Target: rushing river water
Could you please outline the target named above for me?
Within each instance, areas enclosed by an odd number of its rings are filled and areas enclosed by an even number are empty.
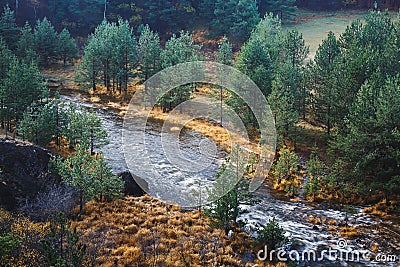
[[[362,213],[362,207],[357,208],[358,213],[349,217],[348,221],[361,233],[356,237],[342,240],[339,234],[339,225],[330,230],[328,221],[335,221],[340,225],[344,220],[345,216],[343,212],[328,207],[323,208],[317,205],[313,206],[308,203],[300,201],[294,202],[278,199],[273,196],[269,188],[262,186],[256,193],[261,202],[252,206],[241,206],[246,212],[240,216],[240,220],[245,222],[245,230],[254,235],[259,227],[266,224],[268,220],[274,217],[284,229],[290,241],[285,251],[298,251],[297,266],[399,266],[398,257],[396,262],[380,262],[364,259],[363,255],[370,255],[372,245],[378,245],[378,249],[371,258],[375,260],[375,255],[388,256],[395,255],[400,257],[400,229],[398,224],[388,220],[384,221],[378,217]],[[151,162],[164,179],[172,179],[178,189],[187,190],[191,188],[195,189],[196,180],[212,182],[225,154],[222,150],[218,151],[215,162],[201,172],[195,175],[182,171],[174,167],[160,150],[160,125],[156,122],[149,123],[146,132],[146,140],[153,149],[151,155]],[[107,109],[90,104],[85,97],[77,94],[65,94],[63,99],[95,110],[102,121],[104,129],[108,132],[110,143],[102,148],[104,155],[116,173],[128,170],[125,160],[122,147],[122,140],[123,118],[119,114]],[[180,136],[180,144],[185,153],[196,158],[200,152],[199,145],[205,138],[205,136],[191,130],[183,130]],[[317,258],[323,258],[322,260],[312,261],[302,257],[302,252],[310,253],[315,252]],[[164,199],[165,194],[171,194],[167,189],[163,192],[158,191],[161,186],[156,190],[150,190],[150,194]],[[142,133],[139,129],[137,139],[139,143],[143,140]],[[318,224],[310,222],[310,216],[322,222]],[[327,254],[331,250],[343,251],[341,256],[337,253]],[[296,252],[292,252],[292,258],[296,258]],[[354,253],[344,253],[346,251],[353,251]],[[358,252],[360,260],[355,257]],[[131,135],[136,133],[133,129]],[[180,199],[175,196],[178,203]],[[285,258],[290,258],[288,253]]]

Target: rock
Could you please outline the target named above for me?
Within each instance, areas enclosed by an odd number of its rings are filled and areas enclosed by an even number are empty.
[[[298,239],[294,239],[292,242],[291,247],[292,250],[300,250],[300,249],[305,247],[306,245],[306,243]]]
[[[146,181],[141,178],[137,176],[133,176],[129,171],[124,171],[126,172],[119,173],[118,176],[119,176],[123,179],[125,183],[124,190],[124,194],[129,196],[133,196],[137,197],[142,196],[147,192],[148,192],[148,185]]]
[[[38,192],[43,191],[49,184],[53,184],[60,181],[60,178],[49,173],[48,164],[49,166],[49,160],[53,157],[50,151],[30,143],[2,138],[0,141],[0,169],[2,170],[0,186],[0,206],[1,206],[9,210],[14,210],[22,203],[29,199],[34,198]]]

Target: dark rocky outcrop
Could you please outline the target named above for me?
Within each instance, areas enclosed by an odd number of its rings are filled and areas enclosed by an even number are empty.
[[[8,210],[14,210],[18,208],[31,212],[35,212],[41,207],[55,205],[62,199],[62,203],[71,202],[67,206],[69,207],[74,205],[75,193],[62,184],[60,177],[49,172],[49,161],[53,156],[50,151],[30,143],[8,139],[0,139],[0,207],[4,207]],[[133,177],[129,171],[118,174],[125,182],[124,194],[131,196],[143,196],[148,190],[147,182],[138,177]],[[53,207],[59,210],[64,210],[66,207]],[[48,203],[49,201],[54,203]]]
[[[60,181],[60,179],[49,173],[48,165],[50,159],[53,157],[49,150],[25,142],[7,139],[0,139],[0,168],[2,172],[0,175],[1,180],[0,185],[0,206],[4,207],[9,210],[13,210],[26,200],[34,198],[38,193],[46,189],[49,184],[53,184]]]
[[[118,176],[122,178],[124,180],[125,184],[124,190],[124,194],[128,196],[133,196],[137,197],[142,196],[148,191],[148,186],[147,182],[139,177],[135,176],[134,176],[128,171],[124,171],[126,172],[119,173]]]

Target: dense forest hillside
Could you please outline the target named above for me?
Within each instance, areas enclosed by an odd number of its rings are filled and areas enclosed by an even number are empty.
[[[215,1],[207,0],[196,1],[190,0],[146,1],[140,0],[136,1],[116,0],[111,1],[95,0],[72,1],[54,0],[0,0],[0,8],[8,5],[15,11],[17,23],[21,26],[27,21],[34,24],[36,20],[46,17],[55,25],[56,29],[60,30],[65,27],[74,35],[84,35],[90,32],[105,18],[112,21],[116,21],[120,18],[128,20],[132,27],[142,24],[149,24],[152,28],[163,34],[169,31],[177,31],[201,25],[202,28],[211,28],[213,34],[228,33],[236,30],[228,28],[231,21],[243,26],[247,23],[247,19],[253,16],[263,17],[266,12],[272,12],[280,16],[284,20],[291,20],[296,7],[314,10],[327,10],[362,9],[366,10],[375,8],[397,10],[400,6],[399,1],[381,0],[376,1],[370,0],[335,0],[331,1],[317,0],[282,0],[232,0],[228,1],[220,0]]]

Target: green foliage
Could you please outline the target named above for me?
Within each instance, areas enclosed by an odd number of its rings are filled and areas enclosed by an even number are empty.
[[[283,245],[283,243],[287,241],[287,239],[284,235],[284,231],[283,229],[279,224],[274,217],[270,220],[269,220],[267,224],[257,231],[257,237],[255,241],[255,245],[259,247],[263,246],[261,247],[267,246],[268,250],[269,251],[273,250]]]
[[[210,205],[206,212],[213,220],[213,224],[218,227],[225,230],[226,233],[237,225],[237,219],[241,211],[240,205],[245,204],[254,204],[254,197],[248,190],[249,182],[242,176],[247,164],[243,154],[239,147],[233,148],[233,150],[229,159],[222,165],[220,170],[216,176],[216,182],[209,194],[210,199],[219,198],[212,203]]]
[[[298,188],[299,186],[296,180],[298,174],[299,168],[298,170],[299,159],[297,155],[293,151],[292,153],[289,147],[283,146],[279,151],[279,158],[275,164],[272,169],[272,174],[278,186],[283,185],[285,191],[291,195],[294,195],[298,193]]]
[[[315,150],[311,152],[310,159],[307,163],[306,166],[307,168],[308,180],[305,186],[303,194],[304,196],[309,197],[313,200],[315,199],[315,195],[322,189],[322,185],[321,184],[327,174],[327,167],[324,162],[320,160]]]
[[[68,28],[76,33],[78,32],[86,34],[90,32],[102,21],[103,17],[104,1],[102,0],[72,0],[68,1],[58,0],[53,0],[48,2],[48,9],[51,15],[52,21],[61,29],[64,27],[68,26]]]
[[[87,89],[91,87],[94,92],[97,90],[97,83],[101,80],[100,76],[102,68],[100,58],[98,55],[98,48],[96,39],[96,35],[90,35],[88,39],[88,43],[85,47],[84,53],[81,64],[79,66],[76,77],[75,76],[76,81],[81,82],[81,89]]]
[[[37,102],[28,107],[24,113],[23,118],[20,123],[18,130],[20,135],[22,135],[23,139],[27,139],[39,145],[44,146],[48,145],[57,135],[58,131],[61,131],[60,126],[58,122],[65,120],[65,113],[60,110],[58,106],[52,101],[46,102],[48,103]]]
[[[54,221],[51,222],[50,227],[50,232],[47,234],[42,242],[44,254],[46,261],[49,266],[65,267],[70,266],[76,267],[83,266],[83,260],[86,250],[86,245],[80,242],[78,233],[75,228],[71,230],[71,223],[61,214],[59,214]]]
[[[260,89],[266,97],[272,92],[272,82],[275,77],[275,71],[279,61],[281,34],[281,24],[278,18],[268,14],[261,20],[252,33],[249,39],[241,48],[237,56],[235,63],[235,67],[249,77]],[[248,105],[235,94],[231,94],[228,104],[234,108],[237,114],[239,114],[248,129],[250,127],[256,128],[258,127],[257,123]],[[257,101],[257,100],[249,94],[248,98]],[[252,106],[257,106],[256,102],[252,103],[248,103]],[[248,94],[252,92],[244,91],[243,94]]]
[[[400,148],[399,128],[400,122],[400,90],[400,77],[387,78],[382,88],[379,83],[367,82],[362,86],[355,101],[351,107],[345,123],[346,127],[346,132],[337,136],[331,144],[341,155],[346,164],[345,171],[350,173],[351,176],[357,180],[370,185],[371,189],[385,192],[387,198],[391,193],[398,192],[398,181],[400,161],[399,162]]]
[[[306,97],[308,96],[304,85],[303,84],[305,78],[303,74],[305,72],[303,64],[309,52],[309,46],[306,46],[303,38],[301,34],[296,30],[292,30],[283,34],[281,42],[282,42],[282,55],[285,59],[285,63],[278,66],[276,76],[280,78],[284,83],[293,96],[294,100],[294,106],[298,113],[302,112],[305,118],[306,102]]]
[[[70,148],[73,148],[75,145],[85,143],[89,148],[92,155],[95,148],[100,148],[108,143],[107,136],[107,132],[102,127],[102,122],[95,113],[82,108],[77,109],[75,105],[71,105],[66,108],[66,104],[57,98],[49,101],[42,101],[34,103],[26,109],[18,129],[19,133],[25,138],[37,144],[44,146],[48,145],[51,141],[55,141],[58,146],[62,137],[69,141]]]
[[[280,43],[281,27],[279,19],[269,14],[261,20],[252,33],[249,40],[243,45],[237,57],[235,66],[241,71],[253,80],[264,94],[267,97],[271,91],[271,83],[274,77],[274,70],[276,62],[279,57]]]
[[[153,28],[160,31],[172,30],[181,29],[187,27],[187,25],[191,23],[194,16],[195,8],[192,6],[196,3],[191,1],[185,0],[167,0],[163,1],[143,1],[142,3],[138,3],[142,10],[141,15],[142,19],[142,23],[149,24]]]
[[[19,61],[15,57],[11,56],[11,60],[10,62],[4,78],[0,83],[0,93],[1,117],[2,125],[7,126],[8,130],[12,130],[13,126],[17,126],[20,119],[22,119],[24,111],[34,102],[47,97],[48,91],[36,65],[32,63],[28,64]]]
[[[243,42],[243,41],[247,40],[255,26],[259,23],[260,17],[257,8],[256,2],[253,0],[239,0],[236,7],[234,15],[234,20],[233,24],[230,29],[230,33],[232,37],[239,41]]]
[[[199,59],[199,53],[202,46],[194,44],[192,39],[192,35],[187,32],[181,31],[178,38],[175,34],[165,43],[165,49],[161,53],[161,64],[162,68],[167,68],[175,65],[181,63],[196,61]],[[162,107],[164,111],[170,110],[172,109],[181,103],[189,99],[191,92],[193,88],[193,84],[188,84],[173,89],[166,94],[160,99],[158,104]],[[177,77],[162,77],[167,81]]]
[[[10,68],[10,64],[15,58],[15,57],[12,52],[7,46],[3,39],[1,37],[0,40],[0,77],[2,81],[6,76]]]
[[[230,1],[216,0],[214,6],[214,17],[211,23],[211,27],[212,31],[219,35],[227,34],[237,40],[241,42],[247,39],[255,26],[256,26],[260,19],[257,8],[256,2],[252,0],[228,0]]]
[[[33,31],[29,23],[27,21],[24,26],[21,30],[21,34],[19,39],[17,43],[16,55],[22,60],[25,62],[29,63],[33,62],[36,64],[40,63],[39,62],[39,57],[36,53],[34,49],[34,37],[32,31]]]
[[[64,160],[60,158],[52,161],[52,165],[61,177],[63,181],[70,185],[75,187],[80,192],[80,210],[82,212],[85,201],[95,198],[102,200],[104,196],[110,199],[120,196],[123,188],[124,184],[120,177],[116,176],[111,172],[110,167],[106,164],[102,155],[92,156],[88,150],[88,146],[82,145],[77,146],[75,154],[73,156],[69,156]]]
[[[228,40],[226,36],[225,35],[222,39],[222,43],[221,41],[218,45],[218,49],[215,53],[215,60],[220,63],[223,64],[228,65],[228,66],[232,65],[233,57],[232,45],[231,44]]]
[[[71,148],[78,144],[83,144],[87,145],[92,155],[95,148],[100,148],[108,143],[107,137],[108,135],[106,131],[102,127],[102,123],[100,119],[95,113],[87,110],[83,108],[77,108],[75,105],[71,104],[67,111],[67,122],[66,126],[62,128],[62,133],[68,141]]]
[[[95,157],[96,162],[93,170],[93,174],[96,178],[95,183],[96,192],[100,194],[96,197],[99,201],[110,200],[121,197],[121,193],[124,187],[124,181],[119,177],[113,173],[112,173],[111,169],[109,165],[105,160],[105,159],[101,154],[97,154]]]
[[[129,78],[132,76],[132,71],[137,65],[137,42],[127,21],[119,20],[118,23],[111,23],[104,21],[96,28],[94,34],[90,35],[84,53],[85,53],[77,76],[77,80],[85,85],[84,87],[92,86],[93,91],[96,91],[96,84],[101,80],[108,91],[117,89],[120,93],[127,92]]]
[[[7,233],[9,234],[1,235],[0,238],[0,259],[9,255],[20,247],[20,242],[19,238],[12,233]]]
[[[34,30],[33,37],[33,47],[34,51],[38,54],[40,60],[39,62],[41,65],[48,66],[51,61],[57,59],[57,54],[58,44],[57,33],[53,26],[47,18],[45,18],[41,21],[38,21]]]
[[[295,29],[287,32],[283,35],[283,40],[282,42],[284,54],[286,59],[292,66],[293,67],[298,67],[302,65],[304,60],[308,56],[309,52],[309,46],[306,46],[302,34],[300,33]]]
[[[334,90],[332,82],[335,77],[333,72],[335,67],[335,60],[340,52],[339,45],[333,32],[329,32],[327,39],[325,39],[319,47],[314,60],[315,64],[312,71],[314,76],[314,83],[315,92],[313,96],[313,107],[317,118],[327,126],[327,133],[330,134],[332,126],[332,121],[334,121],[334,104],[337,98],[337,94]]]
[[[6,5],[3,9],[3,13],[1,14],[0,21],[0,36],[2,37],[9,49],[14,50],[16,49],[16,45],[19,37],[19,33],[20,33],[19,29],[16,25],[14,11],[10,9],[8,5]]]
[[[291,89],[289,85],[285,85],[278,77],[273,83],[272,91],[268,98],[271,109],[274,116],[275,124],[277,132],[283,140],[282,141],[287,139],[291,140],[295,140],[296,136],[296,128],[295,124],[299,122],[299,115],[295,107],[295,101],[294,94]]]
[[[140,77],[143,82],[159,71],[161,67],[160,56],[161,51],[160,42],[160,38],[157,32],[152,31],[148,25],[145,25],[141,30],[138,42],[138,48],[140,73]]]
[[[64,28],[58,35],[58,41],[57,54],[58,52],[60,58],[63,62],[64,66],[66,66],[68,60],[76,59],[78,56],[78,50],[75,41],[70,35],[69,31],[68,30]]]

